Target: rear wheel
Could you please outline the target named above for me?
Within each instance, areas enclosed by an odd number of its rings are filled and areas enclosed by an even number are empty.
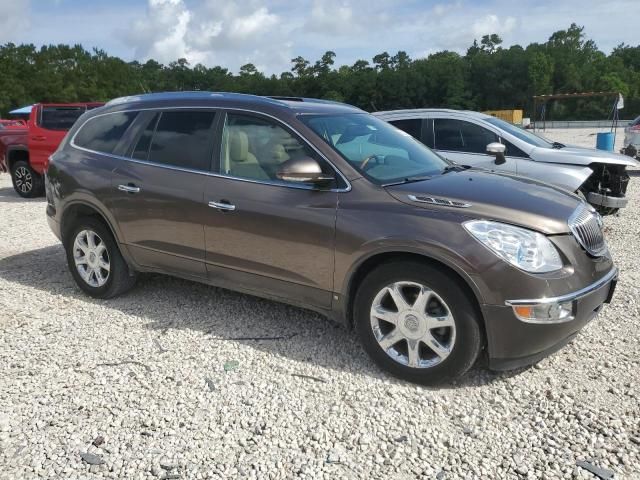
[[[354,305],[354,319],[359,336],[364,348],[374,361],[384,369],[404,379],[421,384],[436,384],[457,378],[469,369],[477,359],[482,343],[478,314],[466,290],[453,275],[438,267],[411,262],[395,262],[382,265],[370,273],[363,281],[357,292]]]
[[[43,195],[44,191],[44,184],[42,176],[33,170],[30,165],[25,161],[21,160],[16,162],[12,165],[11,172],[12,181],[15,191],[21,196],[25,198],[33,198]]]
[[[93,218],[78,218],[77,224],[65,238],[65,247],[68,265],[73,278],[81,289],[92,297],[104,299],[114,297],[127,291],[134,285],[136,277],[130,273],[128,266],[124,260],[110,231],[103,223]]]

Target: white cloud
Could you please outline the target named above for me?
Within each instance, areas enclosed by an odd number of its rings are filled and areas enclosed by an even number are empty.
[[[126,39],[135,49],[135,57],[140,58],[154,58],[162,62],[166,62],[190,55],[189,48],[185,41],[185,37],[189,31],[192,15],[182,0],[149,0],[146,18],[135,20],[132,25]]]
[[[276,32],[281,18],[255,0],[241,1],[228,1],[221,4],[212,0],[201,2],[194,6],[188,5],[182,0],[149,0],[145,17],[134,21],[126,40],[135,50],[135,57],[143,60],[152,58],[165,63],[181,57],[186,58],[191,64],[202,63],[229,66],[235,70],[244,63],[268,60],[283,63],[280,53],[283,48],[283,37]]]
[[[8,42],[13,41],[14,35],[30,26],[30,0],[22,0],[20,1],[4,1],[0,2],[0,42]]]
[[[351,64],[359,59],[371,60],[376,53],[406,50],[413,59],[445,49],[464,53],[474,40],[486,34],[497,33],[504,39],[504,48],[517,43],[544,42],[555,31],[568,28],[572,21],[585,26],[588,38],[593,38],[601,49],[609,51],[621,42],[638,45],[637,22],[640,17],[640,0],[607,0],[604,14],[601,0],[484,0],[480,2],[473,0],[276,0],[112,0],[108,2],[46,1],[30,2],[26,0],[0,0],[0,42],[47,44],[65,43],[70,44],[81,43],[87,48],[97,47],[129,60],[144,60],[153,58],[165,63],[184,57],[192,64],[218,65],[237,71],[244,63],[253,63],[267,74],[289,71],[291,58],[301,55],[314,63],[327,49],[336,52],[336,65]]]
[[[475,38],[480,38],[484,35],[496,33],[502,36],[512,32],[516,26],[517,22],[514,17],[507,17],[501,22],[498,16],[494,14],[488,14],[474,22],[471,29]]]

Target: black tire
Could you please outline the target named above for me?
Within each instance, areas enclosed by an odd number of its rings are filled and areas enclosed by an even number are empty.
[[[107,299],[121,294],[132,288],[136,280],[136,272],[131,272],[120,252],[116,242],[110,230],[99,220],[89,217],[79,217],[73,227],[65,237],[64,245],[69,269],[77,285],[86,293],[94,298]],[[93,231],[105,245],[110,267],[105,283],[100,286],[91,286],[80,274],[74,260],[74,243],[79,233],[85,231]]]
[[[464,374],[476,361],[482,348],[483,338],[480,327],[480,319],[475,306],[475,300],[471,298],[459,279],[444,269],[425,263],[402,261],[384,263],[368,274],[358,288],[354,302],[354,317],[355,327],[364,349],[381,368],[403,379],[425,385],[433,385],[453,380]],[[434,366],[423,368],[415,368],[400,363],[389,356],[378,343],[372,329],[370,317],[371,307],[376,296],[384,287],[393,283],[404,281],[420,283],[434,291],[446,304],[454,320],[455,326],[455,340],[447,357]]]
[[[41,196],[44,194],[44,182],[43,177],[32,169],[28,162],[21,160],[14,163],[11,168],[11,176],[14,189],[22,198],[33,198]]]

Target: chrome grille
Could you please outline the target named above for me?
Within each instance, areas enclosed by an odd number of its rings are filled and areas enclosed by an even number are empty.
[[[607,249],[602,228],[602,219],[598,213],[592,210],[584,204],[583,204],[576,209],[569,219],[568,224],[571,231],[578,242],[587,252],[593,256],[601,256],[605,253]]]

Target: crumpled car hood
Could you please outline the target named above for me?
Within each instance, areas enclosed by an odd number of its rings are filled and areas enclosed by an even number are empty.
[[[529,154],[531,158],[537,161],[552,163],[563,163],[577,165],[588,165],[594,163],[602,163],[620,165],[624,165],[630,167],[640,167],[640,163],[632,158],[618,153],[567,145],[568,146],[558,149],[535,147]]]

